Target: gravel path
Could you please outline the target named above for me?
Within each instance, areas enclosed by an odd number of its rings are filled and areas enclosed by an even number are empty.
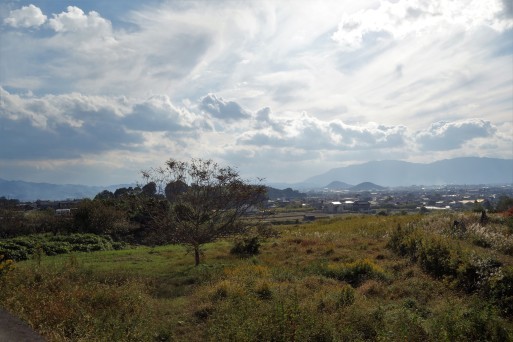
[[[38,334],[27,324],[21,320],[13,316],[4,310],[0,308],[0,342],[44,342],[45,340]]]

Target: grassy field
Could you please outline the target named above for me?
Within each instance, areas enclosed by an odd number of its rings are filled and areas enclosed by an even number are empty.
[[[40,257],[17,263],[14,269],[1,275],[0,305],[24,320],[50,341],[347,341],[370,340],[395,341],[507,341],[513,339],[513,313],[507,310],[513,306],[513,252],[512,229],[499,217],[492,217],[486,225],[479,224],[479,217],[471,214],[436,214],[423,216],[344,216],[298,225],[277,225],[280,237],[266,239],[261,245],[260,254],[245,258],[230,254],[232,241],[221,241],[205,246],[201,266],[194,267],[193,256],[180,246],[140,247],[122,250]],[[454,220],[465,223],[464,228],[453,226]]]

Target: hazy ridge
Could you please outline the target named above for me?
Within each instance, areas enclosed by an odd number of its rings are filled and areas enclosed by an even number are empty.
[[[469,184],[513,184],[513,159],[507,159],[468,157],[463,157],[432,162],[426,164],[392,160],[374,161],[356,165],[332,169],[322,174],[311,177],[300,183],[280,185],[301,189],[323,187],[335,181],[351,184],[359,184],[365,182],[371,182],[381,186],[392,187],[418,185]],[[274,184],[275,187],[281,184]]]
[[[466,184],[513,184],[513,159],[467,157],[437,161],[426,164],[391,160],[367,162],[362,164],[332,169],[322,174],[311,177],[300,183],[272,183],[266,184],[279,189],[291,188],[303,190],[317,188],[323,188],[331,184],[346,186],[368,182],[387,187],[419,185]],[[39,199],[44,200],[60,200],[76,198],[91,198],[103,190],[113,191],[120,187],[135,186],[123,184],[107,186],[65,185],[19,181],[11,181],[0,179],[0,196],[26,201]]]

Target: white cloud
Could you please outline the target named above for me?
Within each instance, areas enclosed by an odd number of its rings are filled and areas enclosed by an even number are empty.
[[[257,130],[250,130],[240,135],[238,139],[239,144],[245,145],[295,148],[299,150],[356,150],[360,151],[372,149],[393,148],[403,147],[407,138],[407,129],[403,126],[390,126],[380,125],[372,122],[362,125],[349,125],[339,120],[323,121],[305,113],[294,119],[287,119],[271,118],[269,110],[262,110],[257,113],[258,122],[256,126]]]
[[[11,147],[2,154],[2,158],[23,160],[53,158],[61,159],[76,158],[87,153],[99,153],[111,150],[122,149],[137,149],[137,145],[143,142],[140,134],[128,131],[120,124],[122,112],[127,108],[119,99],[114,99],[84,96],[79,94],[71,94],[56,96],[49,95],[41,97],[13,95],[1,88],[0,93],[2,101],[2,111],[0,111],[0,145]]]
[[[452,150],[461,147],[463,144],[476,138],[487,138],[493,136],[497,130],[490,122],[480,119],[467,119],[462,121],[452,122],[441,121],[432,124],[427,130],[419,132],[416,136],[416,140],[420,145],[421,149],[426,150]]]
[[[9,16],[4,19],[4,23],[10,26],[17,28],[23,28],[38,27],[42,25],[46,22],[47,16],[42,13],[41,9],[31,4],[30,6],[24,6],[20,9],[10,11]]]
[[[197,115],[184,108],[177,108],[171,101],[168,96],[162,95],[159,96],[155,95],[144,101],[133,106],[131,112],[127,114],[123,121],[127,128],[134,130],[157,132],[190,132],[201,127],[208,127],[208,120],[203,120]]]
[[[80,8],[73,6],[67,6],[67,12],[63,12],[59,14],[54,14],[53,18],[49,19],[49,26],[57,32],[71,32],[88,31],[89,33],[108,32],[111,30],[111,22],[101,17],[98,12],[92,11],[86,15]]]
[[[249,113],[241,107],[238,103],[231,101],[225,101],[222,97],[218,98],[214,94],[209,94],[202,98],[200,105],[201,110],[211,114],[214,117],[223,120],[238,120],[250,117],[249,116]]]
[[[500,32],[513,27],[513,20],[502,15],[503,11],[508,11],[507,3],[499,0],[483,1],[478,0],[466,1],[425,1],[419,0],[411,1],[401,0],[393,2],[381,0],[378,7],[361,10],[357,12],[344,15],[338,26],[338,30],[332,35],[332,39],[348,49],[356,49],[361,47],[366,38],[378,40],[382,37],[390,36],[396,39],[402,39],[411,35],[443,35],[453,27],[460,27],[465,30],[470,30],[480,26],[488,26]]]

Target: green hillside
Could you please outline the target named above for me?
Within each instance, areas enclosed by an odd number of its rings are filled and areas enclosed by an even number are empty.
[[[343,216],[300,225],[278,226],[278,237],[260,238],[259,254],[243,257],[231,252],[233,241],[225,240],[206,245],[203,263],[194,268],[186,249],[178,246],[143,247],[52,256],[37,254],[30,260],[18,262],[11,271],[4,261],[1,276],[0,306],[26,321],[49,341],[355,341],[372,340],[395,341],[505,341],[513,339],[513,241],[511,221],[499,215],[491,216],[487,223],[480,223],[477,214],[432,214],[393,216]]]

